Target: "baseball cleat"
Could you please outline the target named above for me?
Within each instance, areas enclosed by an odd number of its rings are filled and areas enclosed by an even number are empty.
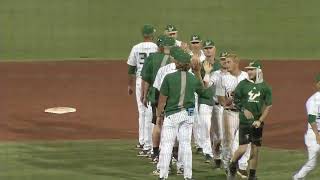
[[[146,150],[142,150],[140,151],[139,151],[137,156],[140,157],[148,157],[148,156],[150,153],[150,151]]]
[[[248,177],[248,172],[246,170],[242,170],[240,168],[237,172],[237,175],[242,179],[247,179]]]
[[[177,173],[175,174],[180,175],[184,175],[184,169],[183,168],[179,168],[178,170],[177,168]]]
[[[228,171],[227,174],[227,180],[236,180],[236,177],[233,175]]]
[[[171,161],[172,165],[176,164],[178,160],[176,158],[172,157]]]
[[[152,175],[157,176],[161,175],[160,174],[160,169],[157,169],[153,171],[152,174]]]
[[[205,160],[205,163],[210,163],[212,161],[212,157],[208,154],[205,154],[205,158],[204,156]]]
[[[196,153],[199,154],[203,153],[203,149],[199,147],[199,148],[196,149]]]
[[[295,174],[292,178],[292,180],[304,180],[304,178],[300,178],[296,177],[296,176]]]
[[[151,163],[153,164],[157,164],[159,161],[159,157],[157,156],[153,156],[155,157],[152,157]]]
[[[237,178],[235,178],[237,171],[236,165],[233,163],[232,162],[229,166],[229,167],[227,171],[227,180],[234,180]]]
[[[142,149],[143,147],[143,145],[139,144],[137,144],[135,148],[136,149]]]

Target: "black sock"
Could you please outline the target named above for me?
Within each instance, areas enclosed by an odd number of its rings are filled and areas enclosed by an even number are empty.
[[[250,169],[249,174],[250,177],[255,177],[256,173],[256,170],[254,169]]]
[[[237,166],[237,162],[235,162],[231,161],[230,166],[232,168],[236,168]]]
[[[178,159],[178,147],[173,147],[173,156],[177,161]]]
[[[235,174],[237,169],[237,162],[235,162],[231,161],[229,168],[230,172],[233,174]]]
[[[159,147],[153,147],[153,152],[155,156],[159,156]]]

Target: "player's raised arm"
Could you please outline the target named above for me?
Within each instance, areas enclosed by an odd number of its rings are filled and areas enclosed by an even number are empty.
[[[210,75],[211,77],[211,73],[213,69],[213,68],[212,64],[207,61],[206,60],[203,64],[204,72],[205,70],[205,75],[203,79],[204,83],[205,88],[206,87],[210,87],[213,83],[211,80]]]

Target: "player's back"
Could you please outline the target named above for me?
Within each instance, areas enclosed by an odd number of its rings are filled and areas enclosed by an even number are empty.
[[[171,64],[171,57],[168,55],[163,54],[165,53],[156,53],[154,56],[153,60],[152,64],[153,62],[153,68],[152,73],[153,81],[155,80],[157,73],[159,70],[161,68],[169,64],[170,62]]]
[[[136,66],[137,68],[136,76],[140,76],[141,71],[144,64],[144,62],[148,56],[152,53],[153,53],[157,52],[158,48],[158,47],[155,43],[151,42],[142,42],[134,46],[133,47],[130,53],[127,64],[131,65],[132,66]]]
[[[166,108],[166,114],[172,114],[180,111],[186,108],[190,108],[195,106],[195,100],[194,93],[201,88],[201,83],[192,73],[184,71],[178,71],[180,70],[177,71],[166,75],[166,76],[162,85],[166,91],[168,96]],[[161,92],[163,89],[163,87],[161,87]]]

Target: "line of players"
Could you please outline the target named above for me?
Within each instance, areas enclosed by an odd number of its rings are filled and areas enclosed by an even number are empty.
[[[155,44],[153,43],[155,28],[150,25],[145,25],[142,30],[144,41],[134,46],[131,51],[128,61],[128,93],[132,95],[135,81],[136,96],[139,114],[139,142],[136,148],[140,149],[138,156],[145,157],[149,157],[157,167],[153,174],[162,177],[166,176],[161,171],[161,164],[158,163],[160,150],[161,122],[161,118],[157,118],[156,109],[158,105],[159,92],[161,87],[162,82],[166,75],[175,71],[176,67],[173,62],[172,47],[179,47],[192,56],[192,72],[200,71],[202,80],[206,88],[204,93],[199,94],[195,94],[195,107],[193,129],[193,137],[197,154],[203,154],[205,163],[212,163],[214,168],[220,168],[226,170],[230,175],[230,164],[232,156],[239,147],[239,110],[234,107],[233,93],[238,84],[243,80],[248,78],[248,74],[239,69],[239,58],[235,55],[230,55],[226,52],[220,54],[220,60],[215,58],[216,50],[216,46],[212,40],[202,41],[199,35],[192,35],[188,44],[177,40],[178,34],[177,28],[173,25],[167,25],[163,34],[158,37]],[[172,163],[177,165],[177,175],[184,175],[185,180],[191,178],[190,172],[185,172],[182,149],[178,147],[178,140],[177,138],[173,151]],[[250,157],[250,145],[244,149],[244,155],[237,160],[238,174],[241,178],[248,178],[247,168]],[[258,95],[253,93],[252,96]]]

